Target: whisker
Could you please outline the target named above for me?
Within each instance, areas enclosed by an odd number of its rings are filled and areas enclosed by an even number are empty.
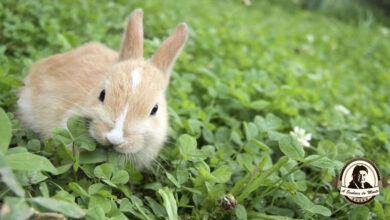
[[[151,159],[153,163],[154,162],[158,166],[164,170],[164,172],[168,172],[160,162],[159,162],[154,158],[149,155],[146,154],[142,152],[142,154],[141,152],[142,156],[145,156]]]

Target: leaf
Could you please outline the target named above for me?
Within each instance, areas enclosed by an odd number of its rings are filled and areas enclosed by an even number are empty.
[[[332,141],[328,140],[322,140],[318,145],[317,149],[319,154],[322,155],[324,155],[330,158],[335,158],[336,154],[337,154],[337,150],[335,145]]]
[[[95,168],[94,171],[94,175],[99,178],[104,178],[102,179],[110,180],[112,175],[113,169],[113,165],[108,163],[106,163],[101,165],[100,165]]]
[[[369,219],[369,215],[370,211],[366,206],[355,206],[349,213],[349,218],[352,220],[365,220]]]
[[[90,219],[97,220],[105,220],[107,219],[105,215],[105,213],[102,207],[98,206],[95,206],[95,207],[88,209],[87,216],[88,217],[90,217]]]
[[[259,130],[264,132],[267,131],[272,131],[279,130],[282,126],[282,120],[271,113],[267,113],[265,120],[264,118],[260,116],[256,116],[255,119],[255,123],[259,129]]]
[[[323,206],[319,205],[315,205],[311,206],[308,210],[313,213],[318,214],[325,216],[330,216],[332,214],[330,210],[327,208]]]
[[[1,53],[0,60],[0,76],[4,76],[8,73],[9,67],[9,62],[7,57],[5,56],[3,56],[3,52],[1,50],[0,55]]]
[[[283,165],[289,161],[289,158],[287,157],[281,157],[276,164],[269,169],[256,176],[248,183],[246,189],[245,187],[243,191],[238,197],[237,199],[240,203],[241,202],[251,194],[249,193],[251,193],[259,188],[265,181],[270,175],[280,170],[280,169]]]
[[[235,183],[235,184],[231,190],[230,193],[231,194],[234,196],[237,196],[239,192],[241,192],[246,186],[251,178],[251,174],[248,173],[248,174],[239,181]]]
[[[191,152],[196,149],[197,143],[195,138],[189,135],[185,134],[179,137],[178,142],[180,148],[183,154],[185,154]]]
[[[85,189],[80,186],[80,185],[75,182],[72,182],[68,184],[69,188],[73,191],[77,193],[77,194],[81,196],[86,197],[87,197],[88,199],[89,195],[85,190]]]
[[[80,116],[74,115],[73,115],[68,119],[67,123],[67,127],[72,135],[75,138],[80,136],[86,133],[88,133],[88,127],[89,129],[88,121],[84,118]]]
[[[330,210],[324,206],[318,205],[313,204],[305,195],[299,192],[297,192],[295,196],[295,200],[294,200],[301,208],[305,210],[316,214],[320,214],[324,216],[329,216],[332,214]]]
[[[18,180],[22,185],[26,185],[37,184],[47,179],[48,179],[48,177],[44,175],[43,175],[41,171],[18,171],[20,172],[15,172],[15,176],[16,175]]]
[[[62,174],[69,170],[72,166],[74,164],[69,163],[71,164],[65,164],[57,167],[57,171],[58,173],[56,174]]]
[[[225,139],[223,142],[225,142],[225,143],[230,140],[234,143],[240,146],[242,146],[244,144],[242,140],[241,139],[243,135],[240,133],[234,130],[233,131],[232,129],[230,138]]]
[[[295,200],[294,198],[295,203],[297,203],[302,209],[306,210],[311,209],[309,208],[313,205],[311,201],[303,194],[299,192],[297,192],[295,196]]]
[[[195,138],[189,135],[185,134],[183,135],[181,135],[178,140],[179,149],[181,154],[185,160],[196,161],[203,160],[207,158],[207,155],[204,155],[201,151],[197,149],[197,142]]]
[[[89,151],[94,151],[96,149],[96,145],[95,141],[91,138],[83,136],[75,138],[75,142],[76,146],[80,147],[81,148],[85,149]]]
[[[104,213],[108,213],[111,209],[112,208],[110,200],[99,195],[95,195],[97,194],[90,196],[90,200],[88,205],[88,209],[91,209],[95,207],[102,207],[104,211]]]
[[[251,142],[255,144],[255,145],[261,149],[266,152],[272,152],[272,150],[264,143],[255,139],[252,139]]]
[[[141,219],[152,220],[150,219],[152,218],[147,215],[146,214],[144,210],[145,210],[142,206],[142,202],[137,198],[133,196],[131,196],[132,203],[126,198],[119,201],[120,205],[120,210],[123,212],[129,212],[134,215],[139,219]],[[139,203],[140,201],[141,203]]]
[[[72,139],[68,131],[64,128],[60,127],[57,127],[52,130],[53,138],[55,140],[60,143],[62,143],[66,145],[72,143]]]
[[[120,206],[120,211],[123,212],[128,212],[133,213],[134,211],[132,207],[132,205],[129,200],[130,199],[125,198],[123,200],[122,198],[119,202]]]
[[[5,183],[14,193],[20,197],[24,197],[25,195],[25,193],[22,187],[18,181],[10,168],[7,163],[6,160],[5,156],[0,152],[0,171],[1,181]]]
[[[180,188],[180,185],[174,176],[168,172],[166,172],[167,178],[178,188]]]
[[[284,134],[279,132],[273,131],[268,131],[268,135],[270,140],[277,141],[279,142],[282,138],[288,136]]]
[[[234,211],[236,216],[237,216],[238,219],[247,219],[247,214],[246,210],[244,206],[240,204],[238,204]]]
[[[47,185],[46,182],[42,182],[39,187],[40,190],[43,197],[50,197],[50,193]]]
[[[64,143],[60,142],[56,148],[56,155],[60,158],[64,160],[61,162],[73,162],[74,158],[73,157],[73,153],[71,151]]]
[[[124,170],[119,170],[118,172],[114,173],[114,174],[111,180],[114,184],[126,184],[129,180],[129,174]]]
[[[284,154],[290,158],[295,159],[303,159],[303,158],[305,154],[303,147],[296,138],[290,135],[284,137],[279,141],[279,145],[280,149]]]
[[[133,195],[131,196],[130,197],[130,198],[133,204],[135,204],[139,206],[143,206],[143,204],[142,200],[137,197]]]
[[[259,100],[251,102],[251,108],[255,109],[256,110],[262,110],[268,107],[271,104],[267,101],[263,100]]]
[[[44,142],[44,152],[49,154],[53,154],[55,151],[55,150],[57,143],[54,139],[46,139],[42,142]]]
[[[16,88],[19,87],[23,86],[23,84],[20,79],[17,78],[13,76],[7,75],[9,76],[2,77],[4,76],[0,76],[0,82],[1,84]]]
[[[251,122],[247,124],[246,122],[243,122],[244,129],[246,137],[246,138],[249,142],[252,139],[256,138],[256,137],[258,134],[258,130],[255,124]]]
[[[8,155],[18,153],[25,153],[29,151],[24,147],[11,147],[13,148],[9,148],[5,154],[6,155]]]
[[[215,142],[215,138],[213,133],[210,129],[205,126],[204,126],[202,130],[202,135],[205,140],[209,143],[213,143]]]
[[[125,216],[127,215],[122,214],[124,213],[119,213],[119,214],[109,218],[111,220],[130,220]]]
[[[176,174],[177,180],[179,184],[183,184],[187,182],[189,178],[189,172],[187,168],[186,168],[184,164],[182,165],[177,167],[176,172]]]
[[[73,203],[67,202],[69,201],[59,200],[51,198],[35,197],[36,198],[31,198],[27,200],[30,201],[40,205],[46,208],[63,214],[66,216],[73,218],[81,218],[85,216],[86,212],[77,205]]]
[[[184,124],[188,133],[194,136],[198,137],[200,135],[202,123],[199,121],[195,119],[184,120]]]
[[[57,174],[57,170],[51,163],[47,158],[37,155],[30,153],[19,153],[15,154],[7,155],[6,158],[7,163],[11,168],[15,170],[36,171],[48,171],[54,174]]]
[[[125,170],[129,173],[130,178],[130,182],[134,184],[138,184],[141,183],[142,179],[143,179],[143,175],[137,170],[131,161],[128,161],[125,166]]]
[[[12,133],[11,134],[12,128],[11,123],[7,115],[3,109],[1,107],[0,109],[0,152],[5,153],[7,150],[11,141]]]
[[[318,155],[311,155],[307,157],[306,156],[305,161],[316,160],[309,163],[312,165],[321,168],[332,168],[336,165],[333,161],[326,157],[319,158],[321,157]]]
[[[1,209],[0,216],[2,220],[26,220],[30,218],[33,214],[34,210],[28,206],[24,199],[20,198],[12,197],[5,197],[3,205]],[[3,213],[5,209],[10,211],[7,213]]]
[[[158,203],[150,197],[148,196],[145,197],[145,198],[148,202],[150,207],[151,207],[154,214],[158,217],[163,217],[167,216],[167,213],[165,209]]]
[[[31,151],[36,152],[40,151],[41,146],[41,142],[40,141],[36,139],[31,139],[33,140],[29,140],[26,147]]]
[[[212,175],[211,174],[211,173],[203,167],[200,167],[198,171],[206,180],[213,180],[216,178]]]
[[[229,140],[230,138],[231,132],[229,128],[222,126],[220,127],[218,127],[216,131],[216,142],[225,142]],[[238,138],[239,140],[239,137]]]
[[[110,181],[112,180],[108,180],[103,178],[102,181],[108,185],[115,188],[118,188],[118,186],[112,182]]]
[[[168,216],[170,220],[178,220],[177,207],[176,201],[170,188],[164,187],[165,188],[161,188],[157,191],[159,195],[163,198],[165,210],[167,211]]]
[[[265,122],[266,120],[268,130],[277,130],[282,127],[282,120],[274,115],[275,114],[270,113],[269,112],[265,118]]]
[[[107,161],[107,154],[105,150],[103,149],[96,149],[95,151],[89,152],[81,152],[80,155],[79,163],[82,164],[94,164],[103,162]]]
[[[101,183],[97,183],[95,184],[91,184],[93,185],[89,186],[88,190],[88,194],[91,195],[99,193],[101,191],[106,191],[110,193],[112,192],[110,191],[112,191],[110,187]]]
[[[221,166],[210,174],[213,176],[214,176],[214,178],[215,182],[220,183],[225,183],[229,181],[232,174],[231,170],[228,165],[225,165]]]
[[[53,195],[53,199],[55,199],[64,200],[69,202],[73,202],[75,198],[73,197],[75,196],[65,191],[61,190],[58,191],[57,190],[54,197]]]
[[[250,101],[250,99],[249,94],[248,94],[241,90],[235,89],[236,90],[232,90],[230,91],[232,95],[239,99],[240,100],[246,103]]]
[[[380,203],[376,200],[374,200],[374,206],[373,210],[377,215],[379,219],[385,219],[385,214],[382,206],[381,203]]]

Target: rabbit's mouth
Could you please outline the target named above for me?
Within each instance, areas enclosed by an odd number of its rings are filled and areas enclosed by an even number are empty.
[[[124,143],[119,145],[114,145],[113,148],[115,151],[126,154],[133,154],[138,152],[142,149],[142,145],[133,145],[128,143]]]
[[[127,141],[117,145],[111,144],[107,139],[103,138],[99,138],[96,134],[94,130],[90,126],[89,132],[91,136],[101,144],[104,146],[111,147],[109,146],[113,147],[114,150],[120,153],[126,154],[135,153],[139,152],[142,148],[144,146],[142,145],[143,141],[141,135],[141,138],[130,137],[130,139],[134,139],[131,141]]]
[[[104,146],[108,146],[111,144],[102,136],[98,136],[97,133],[99,132],[95,131],[94,127],[90,124],[89,129],[89,133],[92,138],[93,138],[102,145]]]
[[[113,145],[114,150],[115,150],[118,152],[127,154],[132,153],[136,153],[140,151],[143,147],[144,143],[144,138],[142,134],[133,134],[127,136],[125,141],[122,143],[117,145]]]

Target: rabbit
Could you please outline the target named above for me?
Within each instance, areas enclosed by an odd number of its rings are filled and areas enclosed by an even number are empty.
[[[171,70],[176,59],[181,52],[188,37],[188,25],[181,22],[167,40],[161,45],[150,59],[143,59],[143,9],[136,9],[130,14],[123,37],[119,53],[99,43],[88,43],[67,52],[50,56],[37,62],[30,70],[24,80],[25,86],[20,89],[19,94],[17,116],[23,127],[31,129],[37,133],[42,139],[51,137],[51,132],[54,127],[66,127],[66,123],[69,117],[74,114],[90,119],[89,135],[102,145],[111,146],[115,150],[128,156],[138,170],[148,165],[156,158],[166,139],[168,126],[167,103],[165,93],[168,87]]]

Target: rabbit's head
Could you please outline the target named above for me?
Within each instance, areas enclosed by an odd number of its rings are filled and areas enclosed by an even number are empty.
[[[150,59],[145,60],[143,57],[143,12],[140,8],[131,13],[129,17],[128,22],[117,61],[113,64],[101,86],[93,91],[94,96],[89,101],[88,105],[93,109],[94,115],[91,116],[90,133],[97,141],[105,145],[112,145],[115,150],[122,153],[130,154],[132,159],[140,166],[147,164],[152,158],[156,157],[166,137],[168,125],[167,108],[167,103],[165,97],[165,92],[169,84],[170,72],[174,63],[185,43],[188,33],[188,26],[181,22],[168,39],[163,43]]]

